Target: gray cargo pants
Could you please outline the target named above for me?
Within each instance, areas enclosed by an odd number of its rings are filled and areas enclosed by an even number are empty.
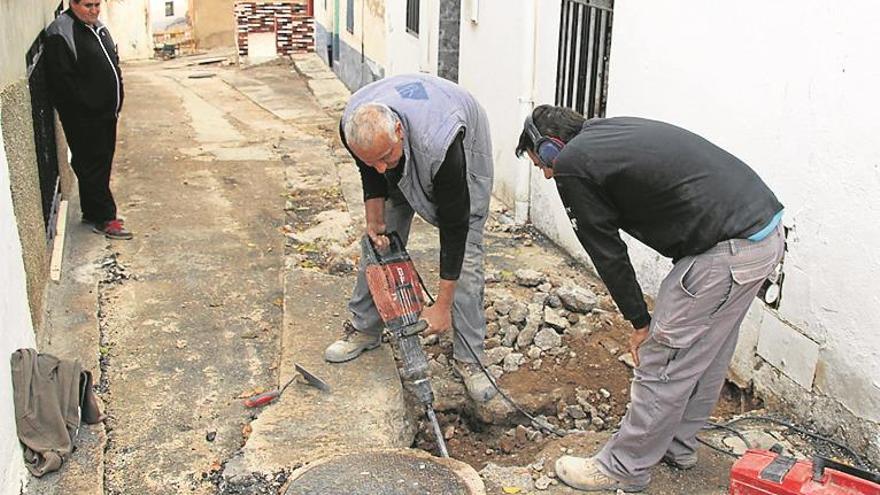
[[[757,242],[740,239],[723,241],[704,253],[680,259],[661,284],[657,298],[649,338],[639,349],[640,364],[634,372],[630,407],[618,431],[597,455],[598,464],[606,473],[621,481],[642,485],[650,482],[650,470],[667,452],[675,460],[695,453],[697,434],[715,407],[736,345],[740,325],[762,283],[780,261],[785,246],[781,226],[766,238]]]
[[[455,289],[452,315],[453,325],[453,356],[463,362],[474,362],[474,358],[462,342],[464,338],[481,360],[484,353],[484,341],[486,333],[486,323],[483,305],[484,295],[483,246],[481,242],[471,242],[473,238],[483,239],[481,235],[475,236],[469,234],[460,276]],[[362,260],[358,271],[356,284],[348,306],[352,316],[351,322],[356,329],[367,334],[375,335],[381,332],[384,325],[374,303],[367,284]],[[385,203],[385,219],[387,231],[396,231],[406,245],[415,212],[402,196],[392,195]],[[484,217],[481,221],[471,223],[470,229],[481,233],[485,222]]]

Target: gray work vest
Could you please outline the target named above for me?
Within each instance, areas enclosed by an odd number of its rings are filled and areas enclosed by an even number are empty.
[[[467,241],[481,243],[483,226],[487,217],[493,180],[493,160],[489,124],[485,111],[472,95],[459,86],[442,78],[425,74],[410,74],[381,79],[362,88],[353,94],[343,113],[343,123],[361,104],[375,102],[385,104],[397,113],[404,129],[404,151],[406,163],[398,188],[415,212],[432,225],[438,225],[437,206],[434,200],[432,180],[439,169],[453,140],[461,129],[465,130],[463,144],[466,160],[470,205],[470,227]]]

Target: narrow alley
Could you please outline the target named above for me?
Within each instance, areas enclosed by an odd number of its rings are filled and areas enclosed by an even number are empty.
[[[346,316],[345,303],[353,283],[363,219],[359,176],[337,137],[338,116],[349,92],[315,56],[244,69],[226,65],[224,57],[194,57],[126,66],[126,107],[121,124],[114,179],[122,216],[135,232],[134,241],[104,241],[71,217],[63,281],[50,292],[50,316],[42,347],[101,359],[93,364],[108,415],[105,425],[82,428],[75,453],[58,476],[32,481],[28,492],[43,494],[309,493],[289,488],[296,469],[322,458],[372,449],[420,449],[434,454],[433,437],[401,387],[390,345],[341,366],[323,362],[322,349],[337,337]],[[573,432],[561,439],[540,431],[499,398],[482,407],[472,404],[448,368],[449,338],[426,339],[442,426],[453,458],[449,469],[476,479],[469,490],[481,493],[576,493],[555,481],[550,466],[560,454],[597,449],[626,411],[630,372],[625,360],[627,332],[603,286],[534,230],[513,224],[509,213],[495,205],[487,236],[487,308],[491,370],[517,402]],[[725,494],[733,459],[703,447],[703,462],[686,476],[668,467],[658,468],[649,494]],[[297,380],[276,403],[260,409],[245,408],[243,399],[279,386],[295,376],[294,363],[302,365],[331,384],[328,394]],[[417,220],[409,250],[433,287],[436,283],[437,233]],[[718,416],[726,418],[757,408],[743,392],[730,391],[719,406]],[[763,429],[749,434],[753,443],[798,446],[796,439]],[[586,298],[583,307],[569,303],[562,291],[573,286]],[[95,319],[81,317],[94,304]],[[724,449],[740,448],[716,437]]]

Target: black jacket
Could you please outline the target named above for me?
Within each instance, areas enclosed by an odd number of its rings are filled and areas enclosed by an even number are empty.
[[[737,238],[746,238],[762,229],[783,208],[773,193],[751,168],[734,156],[695,134],[670,124],[638,118],[620,117],[605,119],[594,119],[586,122],[581,132],[564,147],[554,167],[556,185],[576,233],[625,318],[637,328],[649,324],[650,317],[619,229],[624,231],[661,254],[674,260],[704,252],[721,241]]]
[[[50,93],[53,103],[63,120],[115,119],[121,109],[124,96],[121,71],[116,47],[107,28],[102,24],[92,27],[79,20],[72,11],[67,10],[48,27],[44,51]]]

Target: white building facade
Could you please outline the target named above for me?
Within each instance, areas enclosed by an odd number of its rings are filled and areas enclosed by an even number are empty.
[[[380,69],[387,75],[418,71],[442,75],[444,55],[454,45],[457,81],[477,97],[490,116],[496,170],[495,195],[510,207],[518,222],[529,221],[587,266],[590,262],[574,235],[553,184],[513,153],[525,115],[538,104],[563,103],[585,113],[586,105],[567,89],[566,74],[592,64],[589,76],[607,89],[599,92],[591,115],[631,115],[667,121],[698,133],[744,160],[764,179],[785,206],[788,243],[780,303],[775,309],[756,301],[742,329],[740,343],[730,372],[732,380],[794,415],[801,422],[834,434],[880,463],[880,333],[874,327],[880,296],[875,288],[880,277],[880,164],[880,148],[874,144],[874,117],[880,113],[880,64],[876,63],[875,47],[880,46],[880,5],[865,0],[836,4],[814,0],[779,0],[755,9],[753,5],[692,0],[527,0],[501,1],[483,0],[384,2],[386,53]],[[645,292],[654,295],[671,262],[629,238],[630,255]],[[593,40],[611,40],[591,55],[570,39],[586,31]],[[453,36],[442,21],[458,15],[460,31]],[[572,22],[577,16],[587,15],[590,31]],[[419,4],[417,24],[412,16],[412,4]]]
[[[873,48],[880,45],[880,7],[864,0],[835,6],[818,0],[772,2],[757,11],[745,4],[674,0],[616,2],[613,13],[606,116],[632,115],[667,121],[696,132],[738,156],[758,172],[787,208],[784,221],[789,231],[780,306],[774,310],[756,301],[744,325],[731,376],[741,386],[751,385],[767,401],[784,406],[799,419],[826,432],[837,432],[843,439],[880,462],[880,333],[874,329],[879,298],[876,288],[880,273],[880,198],[880,148],[874,142],[874,118],[880,111],[876,89],[880,84],[880,71]],[[491,115],[496,164],[496,195],[513,208],[518,220],[528,219],[577,258],[587,258],[573,234],[552,183],[512,155],[524,116],[535,105],[556,102],[562,1],[524,0],[513,2],[462,0],[460,82],[478,97]],[[653,295],[670,266],[669,261],[630,239],[630,255],[644,289]],[[478,7],[476,15],[467,13],[470,5]]]

